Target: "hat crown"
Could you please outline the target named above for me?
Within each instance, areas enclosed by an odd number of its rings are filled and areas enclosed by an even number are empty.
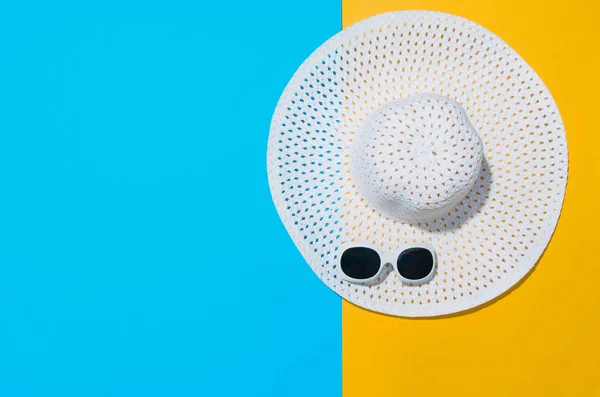
[[[404,221],[413,222],[427,221],[442,216],[458,204],[473,187],[479,176],[483,159],[483,145],[479,135],[470,122],[465,111],[458,102],[438,94],[421,94],[387,104],[377,109],[365,122],[359,132],[352,160],[358,186],[370,204],[387,215]]]

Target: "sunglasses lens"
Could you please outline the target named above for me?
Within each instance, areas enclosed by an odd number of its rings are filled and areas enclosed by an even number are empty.
[[[341,257],[341,269],[346,276],[358,280],[364,280],[375,276],[379,272],[381,264],[381,260],[377,252],[372,249],[364,247],[353,247],[344,251]]]
[[[397,269],[401,276],[409,280],[420,280],[430,275],[434,265],[434,259],[431,252],[428,249],[415,247],[404,250],[399,256],[397,262]]]

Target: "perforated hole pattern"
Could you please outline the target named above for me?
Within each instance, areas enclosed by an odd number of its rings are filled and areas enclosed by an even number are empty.
[[[481,139],[468,120],[467,116],[459,104],[441,95],[421,94],[403,100],[391,102],[376,110],[363,124],[356,137],[357,142],[352,144],[353,149],[347,162],[354,167],[352,173],[359,189],[377,209],[392,217],[407,221],[431,220],[443,214],[454,207],[474,185],[479,175],[483,156],[483,149]]]
[[[322,281],[344,298],[362,307],[388,314],[404,316],[433,316],[466,310],[502,294],[524,276],[536,263],[554,231],[563,201],[568,169],[568,156],[563,124],[556,105],[544,84],[522,58],[500,39],[482,27],[463,18],[437,12],[405,11],[384,14],[359,22],[330,39],[307,59],[292,78],[281,97],[272,120],[268,147],[267,164],[272,195],[281,219],[307,262]],[[384,105],[420,94],[443,95],[460,104],[483,142],[483,162],[472,189],[458,205],[432,220],[419,223],[403,222],[371,206],[358,185],[352,154],[366,119]],[[359,285],[341,281],[335,262],[341,242],[366,240],[389,252],[403,244],[428,240],[436,249],[438,260],[435,278],[422,285],[403,285],[390,267],[376,283]]]

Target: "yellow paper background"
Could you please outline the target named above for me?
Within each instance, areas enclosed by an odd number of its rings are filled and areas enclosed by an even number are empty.
[[[569,152],[569,175],[566,198],[557,229],[549,246],[534,271],[514,289],[492,303],[464,314],[434,319],[403,319],[377,314],[343,301],[343,393],[345,397],[388,396],[600,396],[600,145],[600,1],[508,0],[498,1],[436,0],[342,0],[343,27],[370,16],[389,11],[408,9],[422,9],[442,11],[465,17],[486,27],[512,46],[543,79],[557,103],[565,123]]]

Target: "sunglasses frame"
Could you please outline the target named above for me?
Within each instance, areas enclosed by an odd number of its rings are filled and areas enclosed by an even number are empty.
[[[345,281],[358,284],[363,283],[368,283],[378,278],[385,268],[387,264],[391,265],[401,282],[405,284],[411,284],[415,285],[427,283],[432,279],[436,272],[437,262],[437,256],[434,247],[429,242],[423,241],[414,243],[404,244],[391,252],[387,251],[383,252],[381,247],[366,241],[355,241],[353,242],[345,242],[340,246],[340,250],[336,262],[341,278]],[[342,271],[341,260],[344,252],[351,248],[368,248],[374,250],[378,255],[380,259],[380,268],[374,276],[366,279],[356,279],[348,276]],[[420,279],[416,280],[407,279],[401,275],[397,268],[397,260],[401,253],[410,248],[421,248],[426,249],[432,254],[433,264],[431,270],[428,275]]]

